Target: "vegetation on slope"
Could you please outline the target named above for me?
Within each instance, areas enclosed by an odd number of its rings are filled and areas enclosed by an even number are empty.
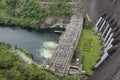
[[[32,53],[31,53],[25,49],[24,48],[20,48],[17,46],[15,46],[15,49],[19,50],[24,53],[24,54],[30,58],[34,58],[32,56]]]
[[[96,63],[96,62],[99,58],[100,48],[101,48],[100,41],[98,36],[94,34],[93,33],[90,29],[83,29],[80,40],[78,46],[78,51],[79,49],[82,53],[83,57],[82,58],[83,70],[85,70],[87,72],[91,73],[92,72],[91,69]]]
[[[26,27],[27,26],[36,28],[40,28],[41,24],[44,23],[47,18],[51,17],[56,20],[56,19],[63,18],[69,18],[72,14],[72,9],[71,11],[70,6],[67,2],[69,1],[68,0],[44,0],[47,1],[46,3],[42,3],[42,1],[45,1],[43,0],[0,0],[0,24],[9,25],[14,25]]]
[[[101,49],[100,41],[98,36],[92,32],[92,26],[93,26],[91,22],[90,23],[85,15],[84,18],[85,16],[85,21],[83,26],[83,30],[78,44],[78,51],[79,49],[82,53],[83,57],[82,59],[83,69],[84,70],[89,73],[93,73],[92,72],[91,68],[97,63],[95,62],[99,59],[100,47]]]
[[[67,75],[62,77],[49,72],[41,68],[38,68],[36,65],[32,64],[31,65],[27,64],[20,59],[17,54],[11,51],[10,49],[10,45],[0,42],[0,80],[77,80],[79,76],[78,77],[74,76],[71,76]]]
[[[101,50],[100,50],[102,46],[100,43],[101,43],[100,38],[99,40],[99,36],[98,36],[92,32],[92,29],[94,25],[93,26],[92,22],[88,21],[88,18],[87,18],[85,10],[82,8],[82,5],[80,8],[80,11],[84,18],[83,30],[82,31],[81,36],[79,41],[77,50],[81,52],[82,52],[82,58],[83,70],[84,70],[88,73],[92,73],[92,72],[91,68],[95,65],[97,60],[100,58],[99,54]]]
[[[26,64],[21,60],[19,58],[16,53],[11,52],[10,50],[10,46],[6,45],[8,44],[0,43],[0,79],[3,80],[45,80],[47,78],[50,80],[57,80],[57,78],[53,75],[49,73],[44,71],[43,69],[39,68],[35,65],[34,64],[30,65]]]

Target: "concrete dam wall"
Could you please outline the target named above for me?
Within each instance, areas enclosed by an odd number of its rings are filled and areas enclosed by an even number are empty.
[[[96,64],[93,68],[94,71],[95,69],[95,71],[94,75],[89,79],[92,80],[120,80],[120,0],[81,0],[82,4],[86,11],[88,15],[95,25],[94,30],[100,37],[102,42],[103,42],[103,54],[99,60],[98,60]]]
[[[119,10],[120,6],[120,0],[81,0],[83,6],[89,16],[94,23],[96,23],[99,18],[100,17],[106,15],[104,14],[108,15],[104,17],[110,17],[109,20],[113,19],[114,20],[119,24],[120,24],[120,18],[119,13],[120,15],[120,8]]]

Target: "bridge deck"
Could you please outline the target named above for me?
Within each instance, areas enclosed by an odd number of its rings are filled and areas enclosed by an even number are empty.
[[[80,16],[73,15],[70,21],[70,24],[67,25],[66,30],[63,34],[59,41],[59,43],[56,49],[55,50],[53,55],[50,60],[49,60],[45,63],[45,67],[46,66],[52,69],[54,72],[62,74],[67,74],[69,69],[70,64],[75,50],[76,50],[80,35],[82,30],[83,22],[83,18],[80,14]]]

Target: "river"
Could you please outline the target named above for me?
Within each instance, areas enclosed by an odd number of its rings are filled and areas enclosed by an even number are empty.
[[[6,27],[0,26],[0,42],[5,42],[13,46],[17,46],[16,45],[21,48],[23,48],[30,52],[31,52],[32,56],[33,56],[33,60],[39,64],[43,63],[46,59],[51,57],[52,55],[52,51],[57,47],[58,43],[58,41],[60,34],[58,34],[54,33],[54,31],[50,29],[40,30],[39,30],[28,28],[27,29],[19,27]]]

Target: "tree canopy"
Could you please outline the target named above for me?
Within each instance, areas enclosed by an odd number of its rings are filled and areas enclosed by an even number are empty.
[[[26,64],[23,60],[22,61],[19,57],[15,52],[13,52],[9,49],[12,47],[8,44],[0,42],[0,80],[77,80],[78,77],[70,76],[66,75],[68,76],[63,77],[56,75],[54,75],[54,74],[47,71],[42,68],[37,67],[35,64]]]
[[[35,27],[40,27],[41,24],[44,23],[47,18],[50,17],[57,19],[61,18],[65,18],[65,19],[71,16],[72,15],[72,11],[69,4],[68,5],[68,0],[59,0],[61,1],[57,0],[0,0],[0,24],[7,25],[16,25],[26,27],[24,26]],[[41,1],[46,1],[45,3]]]

